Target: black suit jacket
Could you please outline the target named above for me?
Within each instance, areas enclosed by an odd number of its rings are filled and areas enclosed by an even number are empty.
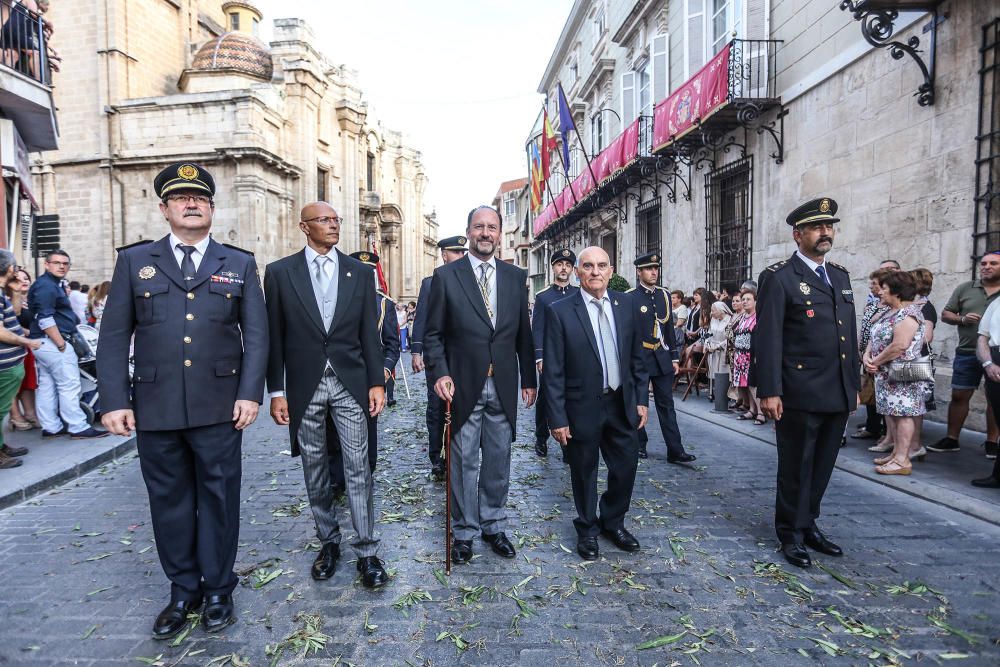
[[[547,397],[546,406],[548,423],[552,429],[569,426],[572,437],[587,441],[599,441],[602,406],[603,372],[597,341],[584,299],[590,296],[582,291],[576,295],[561,300],[547,307],[542,379]],[[608,290],[607,294],[612,303],[618,347],[618,356],[626,414],[631,424],[637,429],[640,420],[636,406],[648,406],[648,373],[642,358],[642,337],[637,327],[631,299],[623,293]]]
[[[531,324],[535,358],[535,362],[543,360],[545,317],[548,306],[557,301],[571,296],[581,291],[578,286],[569,285],[562,287],[552,284],[536,293]]]
[[[423,345],[428,381],[432,384],[442,377],[451,376],[455,384],[455,394],[452,404],[452,429],[459,429],[469,417],[482,392],[490,363],[494,368],[494,379],[499,398],[513,428],[516,424],[518,387],[535,388],[536,382],[528,308],[525,271],[496,259],[497,324],[495,329],[492,325],[469,258],[465,257],[436,269],[432,281]]]
[[[271,333],[267,372],[268,391],[284,391],[289,405],[291,446],[292,456],[298,455],[297,434],[302,417],[321,379],[328,361],[342,384],[367,414],[369,388],[384,385],[383,358],[376,305],[374,272],[370,267],[338,251],[338,292],[336,310],[329,330],[324,330],[303,250],[267,265],[264,281],[268,323]]]
[[[423,343],[426,327],[427,314],[429,307],[431,288],[433,277],[429,276],[422,280],[418,295],[417,305],[412,325],[410,331],[410,338],[411,352],[414,354],[423,354]]]
[[[833,287],[828,285],[795,254],[790,259],[770,266],[759,275],[758,323],[752,337],[755,367],[753,379],[759,398],[782,396],[783,408],[817,413],[846,412],[854,409],[860,385],[860,374],[853,292],[848,271],[838,265],[826,261],[827,272]]]
[[[103,317],[97,352],[98,381],[102,411],[133,409],[139,430],[178,430],[232,421],[235,400],[262,401],[268,345],[267,319],[257,266],[251,253],[210,241],[193,282],[184,280],[167,236],[156,242],[132,245],[119,252]],[[134,332],[133,399],[130,394],[129,345]]]
[[[384,356],[383,367],[391,373],[393,373],[401,355],[401,342],[395,302],[390,298],[380,292],[376,292],[376,306],[379,318],[378,327]]]

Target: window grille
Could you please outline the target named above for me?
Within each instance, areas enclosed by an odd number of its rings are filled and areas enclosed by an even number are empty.
[[[705,286],[709,289],[719,289],[724,286],[731,290],[752,277],[752,229],[753,211],[752,178],[753,168],[752,155],[706,174],[705,180],[706,206],[706,263]]]
[[[1000,106],[997,99],[1000,94],[1000,17],[983,27],[982,45],[980,52],[979,106],[976,157],[976,179],[974,205],[973,259],[972,274],[975,279],[979,261],[983,254],[1000,248],[1000,207],[996,204],[1000,191]]]

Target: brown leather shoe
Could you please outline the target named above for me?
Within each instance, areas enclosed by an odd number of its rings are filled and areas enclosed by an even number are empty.
[[[0,469],[8,469],[17,467],[23,464],[21,459],[15,458],[4,453],[0,450]]]

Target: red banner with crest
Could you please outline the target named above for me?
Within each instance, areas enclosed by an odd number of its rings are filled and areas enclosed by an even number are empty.
[[[730,45],[727,45],[690,79],[654,108],[654,117],[653,150],[656,151],[681,137],[693,128],[697,122],[704,120],[728,102],[729,80]]]

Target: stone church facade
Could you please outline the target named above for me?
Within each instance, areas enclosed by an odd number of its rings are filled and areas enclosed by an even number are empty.
[[[90,2],[63,0],[52,5],[52,19],[59,28],[64,67],[55,95],[60,112],[60,149],[42,154],[34,169],[45,212],[59,214],[63,246],[73,255],[76,279],[92,282],[110,277],[116,247],[144,239],[157,239],[168,231],[150,184],[162,167],[179,160],[194,160],[213,172],[217,185],[213,238],[252,250],[261,265],[301,249],[304,240],[297,223],[300,206],[316,199],[330,202],[344,219],[338,248],[347,253],[377,245],[392,297],[415,299],[421,279],[435,267],[437,224],[433,214],[425,216],[423,195],[428,182],[420,152],[370,114],[354,70],[333,64],[318,50],[316,37],[304,20],[275,19],[272,42],[266,46],[256,36],[263,16],[251,2],[199,0],[108,0],[94,13]]]

